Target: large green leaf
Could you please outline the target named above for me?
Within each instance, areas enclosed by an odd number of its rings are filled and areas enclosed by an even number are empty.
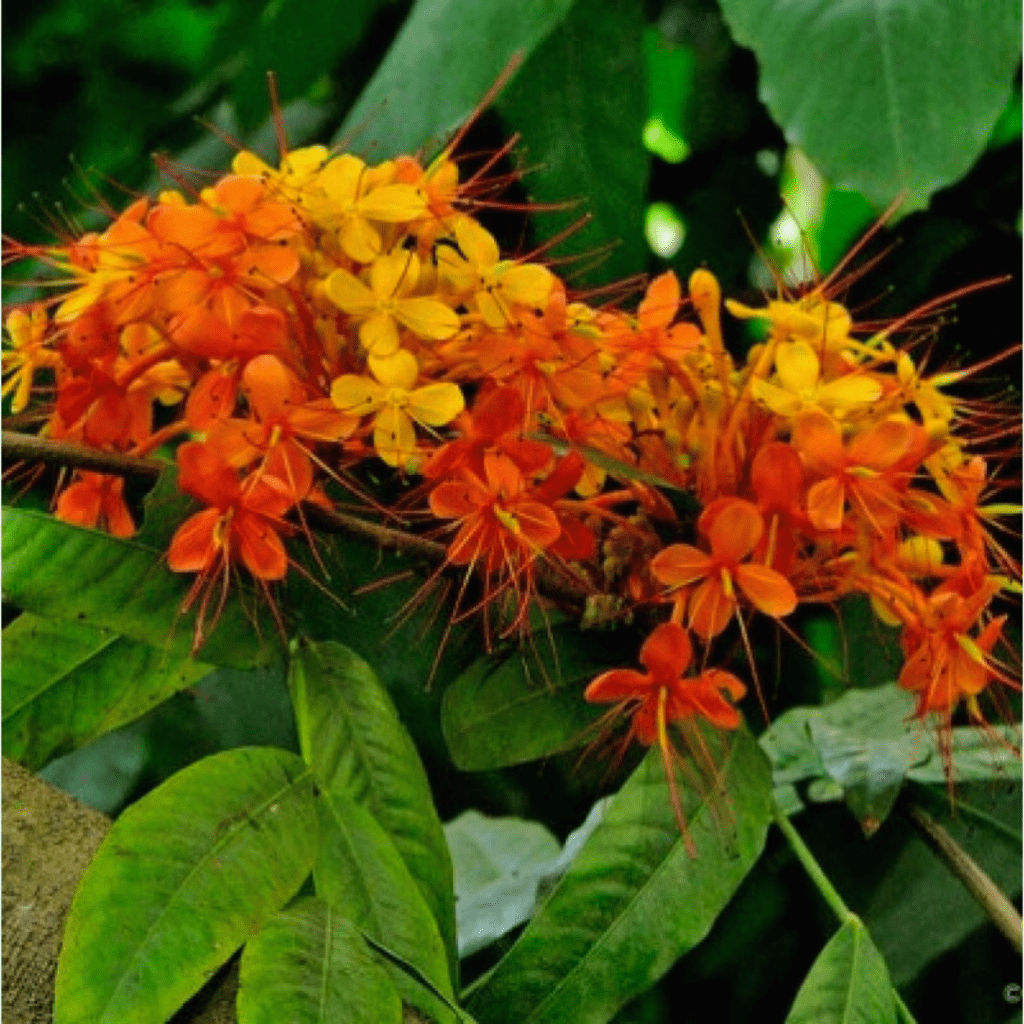
[[[366,806],[389,835],[421,891],[446,943],[452,973],[456,968],[455,916],[451,859],[426,776],[413,743],[398,718],[390,698],[368,664],[347,648],[334,642],[298,644],[291,657],[289,679],[303,756],[313,767],[322,786],[331,794],[345,795]]]
[[[402,1002],[385,969],[370,952],[358,930],[322,900],[312,897],[303,899],[271,918],[246,946],[242,956],[237,1010],[239,1024],[359,1024],[402,1024]]]
[[[881,209],[898,195],[906,195],[905,209],[923,206],[932,192],[961,177],[983,150],[1008,99],[1021,51],[1021,8],[1015,0],[921,0],[911,3],[881,3],[877,0],[798,0],[721,0],[722,11],[738,42],[756,52],[760,70],[760,95],[792,144],[799,145],[837,188],[859,191]]]
[[[673,813],[660,758],[652,751],[609,805],[604,817],[544,906],[487,981],[474,992],[467,1007],[484,1024],[549,1024],[570,1020],[577,1024],[603,1024],[631,999],[651,986],[675,961],[704,937],[759,855],[765,840],[769,819],[770,775],[763,754],[745,729],[733,736],[720,738],[717,771],[729,797],[710,793],[712,782],[705,777],[701,793],[695,786],[681,793],[688,829],[698,853],[690,857]]]
[[[607,243],[620,243],[591,277],[606,281],[644,270],[648,254],[643,229],[650,161],[639,131],[646,115],[641,33],[645,22],[641,0],[579,0],[561,26],[540,45],[497,103],[508,129],[522,133],[526,165],[541,167],[524,181],[531,200],[547,204],[581,196],[585,205],[565,215],[542,214],[534,221],[540,241],[548,239],[587,209],[594,215],[592,224],[554,251],[559,255],[580,252]]]
[[[242,748],[212,756],[185,769],[125,811],[115,823],[83,877],[69,913],[56,979],[55,1020],[58,1024],[161,1024],[251,935],[296,892],[309,871],[318,848],[318,816],[312,772],[296,754],[268,748]]]
[[[335,140],[355,140],[379,159],[424,148],[435,151],[475,108],[515,52],[527,55],[563,20],[574,0],[418,0],[383,62],[345,120]]]
[[[636,647],[633,634],[585,632],[568,623],[535,633],[524,646],[505,648],[478,660],[449,686],[444,697],[442,724],[450,752],[457,766],[465,770],[485,770],[530,761],[577,746],[597,737],[592,727],[607,709],[588,704],[582,699],[585,685],[603,670],[635,661]]]
[[[363,805],[341,792],[322,793],[322,848],[313,872],[317,892],[335,911],[424,975],[447,1000],[454,995],[444,943],[435,920],[417,884],[385,830]],[[388,972],[403,998],[441,1020],[448,1018],[444,1005],[396,967]]]
[[[209,666],[189,659],[169,656],[152,647],[83,622],[46,619],[25,612],[3,631],[3,752],[34,772],[55,757],[66,754],[106,732],[135,719],[177,691],[191,685],[210,671]]]
[[[855,918],[846,922],[823,949],[801,987],[786,1024],[896,1024],[896,1008],[893,990],[884,961],[861,922]]]
[[[171,659],[188,656],[193,644],[193,617],[180,612],[194,578],[170,572],[163,563],[164,550],[133,540],[119,539],[100,532],[67,524],[41,512],[3,507],[3,591],[5,599],[28,611],[54,618],[69,619],[107,629],[157,647]],[[273,657],[277,635],[257,628],[238,598],[229,598],[217,623],[202,648],[202,658],[209,664],[246,668]]]

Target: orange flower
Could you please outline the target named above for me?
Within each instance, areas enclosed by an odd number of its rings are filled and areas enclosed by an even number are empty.
[[[296,501],[292,485],[268,470],[250,476],[243,482],[210,445],[188,441],[177,450],[180,488],[211,506],[185,520],[173,536],[168,553],[168,565],[175,572],[197,572],[208,575],[238,559],[253,575],[262,580],[283,579],[289,560],[279,533],[289,529],[282,517]]]
[[[796,606],[797,598],[789,581],[777,571],[762,565],[743,562],[756,547],[763,533],[763,520],[755,505],[740,499],[725,499],[708,507],[701,518],[700,528],[711,544],[711,555],[689,545],[677,544],[664,549],[651,563],[651,572],[662,583],[672,587],[684,587],[700,582],[690,595],[688,604],[690,628],[706,641],[721,633],[738,607],[735,585],[759,611],[776,618],[788,615]]]
[[[121,477],[77,470],[75,482],[62,492],[57,500],[56,517],[62,521],[90,528],[105,526],[112,535],[121,538],[132,536],[135,532],[135,524],[123,497],[124,482]]]
[[[643,673],[634,670],[618,669],[603,673],[589,684],[584,694],[586,700],[593,703],[619,702],[623,710],[629,708],[632,715],[630,735],[649,747],[654,744],[668,723],[700,716],[722,729],[734,729],[741,723],[739,714],[726,695],[733,701],[741,699],[747,691],[743,683],[730,673],[713,668],[691,678],[683,678],[692,661],[692,647],[687,632],[676,623],[668,622],[658,626],[645,641],[640,651],[640,662],[648,670]]]

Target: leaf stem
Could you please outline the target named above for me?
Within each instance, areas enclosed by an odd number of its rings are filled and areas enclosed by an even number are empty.
[[[772,802],[772,813],[774,821],[784,836],[809,877],[819,891],[825,901],[837,916],[842,925],[857,917],[846,905],[841,896],[824,872],[786,814],[773,797]]]

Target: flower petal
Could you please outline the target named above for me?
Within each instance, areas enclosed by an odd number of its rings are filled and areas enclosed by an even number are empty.
[[[651,572],[659,582],[669,586],[685,586],[706,577],[712,570],[712,560],[707,554],[690,545],[676,544],[662,550],[652,561],[650,567]]]
[[[636,698],[648,698],[654,685],[651,677],[634,670],[616,669],[601,674],[589,683],[584,692],[585,699],[591,703],[607,703]]]
[[[685,673],[692,659],[692,646],[686,630],[674,621],[660,624],[645,640],[640,652],[640,661],[648,670],[653,680],[660,685],[669,685]]]
[[[779,572],[763,565],[747,563],[736,567],[734,573],[736,582],[742,592],[758,610],[767,615],[777,618],[788,615],[796,608],[797,596],[790,582]]]

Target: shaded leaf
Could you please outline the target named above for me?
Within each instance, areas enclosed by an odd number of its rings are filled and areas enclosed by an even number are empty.
[[[583,744],[596,736],[592,727],[608,709],[585,703],[582,694],[587,683],[605,669],[635,661],[636,643],[631,633],[587,633],[568,623],[535,634],[523,648],[506,648],[478,660],[446,689],[442,711],[442,726],[453,761],[464,770],[485,770],[529,761]]]
[[[304,898],[269,920],[246,946],[241,960],[238,1011],[238,1024],[333,1024],[400,1024],[403,1018],[401,1000],[386,971],[370,952],[358,930],[320,898]]]
[[[861,921],[854,918],[845,923],[824,948],[806,978],[787,1019],[788,1024],[896,1024],[896,1003],[885,963]]]
[[[454,995],[444,943],[435,920],[416,883],[387,833],[365,807],[343,792],[322,793],[322,847],[313,872],[317,892],[332,908],[362,931],[417,969],[449,1000]],[[448,1015],[442,1003],[397,968],[388,971],[402,998],[441,1020]]]
[[[347,648],[334,642],[298,644],[291,657],[289,680],[303,754],[328,793],[344,795],[366,806],[389,835],[431,910],[448,950],[451,970],[456,970],[455,919],[451,859],[426,776],[416,749],[400,721],[387,693],[368,664]]]
[[[56,980],[55,1019],[60,1023],[160,1024],[207,980],[210,974],[298,890],[317,852],[318,818],[311,770],[293,753],[263,748],[244,748],[215,755],[187,768],[129,808],[118,818],[82,879],[68,917]],[[121,909],[113,919],[111,907]]]
[[[859,191],[880,209],[901,194],[906,194],[905,210],[923,206],[932,192],[962,177],[983,150],[1006,103],[1021,53],[1021,15],[1019,3],[982,0],[938,0],[909,4],[880,4],[873,0],[856,0],[838,5],[827,0],[790,3],[779,0],[722,0],[721,9],[738,42],[755,50],[760,68],[760,95],[785,132],[788,142],[800,146],[837,188]]]
[[[5,599],[27,611],[50,617],[87,623],[150,644],[169,657],[188,657],[193,643],[192,616],[179,612],[194,578],[170,572],[163,563],[164,551],[134,540],[122,540],[100,532],[66,524],[40,512],[3,507],[3,590]],[[277,638],[273,631],[259,635],[237,598],[228,600],[218,623],[200,651],[208,664],[247,668],[272,659]]]
[[[618,243],[616,249],[586,278],[603,282],[644,270],[648,251],[642,228],[651,160],[641,140],[640,126],[646,116],[642,42],[644,15],[641,0],[579,0],[559,27],[536,50],[496,104],[509,130],[521,132],[524,146],[521,163],[528,167],[541,166],[524,180],[531,201],[547,203],[583,198],[582,207],[561,215],[542,214],[534,220],[539,242],[548,240],[587,210],[593,214],[593,223],[554,250],[556,255],[577,254],[607,243]]]
[[[187,687],[211,671],[208,665],[188,659],[171,657],[153,647],[85,623],[41,618],[25,612],[3,631],[3,752],[32,771],[109,731],[134,720],[178,690]]]
[[[545,904],[515,945],[468,1002],[469,1010],[483,1022],[529,1024],[570,1020],[584,1024],[606,1022],[632,998],[649,988],[675,961],[703,938],[761,852],[769,823],[770,779],[766,761],[747,731],[719,739],[724,750],[717,762],[721,780],[728,793],[728,810],[721,795],[711,796],[688,787],[681,794],[689,830],[698,850],[696,859],[689,857],[673,813],[659,756],[652,751],[608,806],[607,813]]]
[[[413,152],[422,147],[433,153],[469,115],[516,52],[527,55],[562,22],[574,0],[424,0],[418,0],[384,60],[351,110],[335,138],[335,143],[361,132],[360,138],[372,142],[375,159]]]

